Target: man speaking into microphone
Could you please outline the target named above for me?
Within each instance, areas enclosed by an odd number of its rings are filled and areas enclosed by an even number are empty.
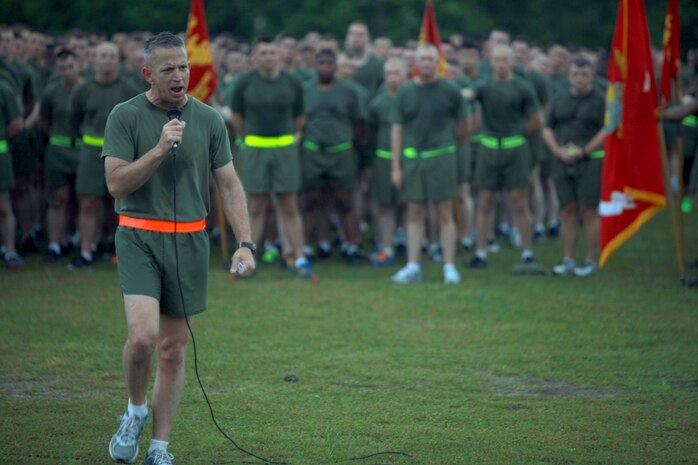
[[[183,390],[185,350],[189,335],[186,319],[205,310],[209,259],[209,243],[204,223],[210,207],[209,182],[211,171],[221,194],[226,217],[241,243],[232,258],[231,269],[246,277],[254,270],[253,254],[256,248],[251,239],[245,194],[232,163],[232,156],[224,122],[215,110],[187,94],[190,69],[184,42],[172,33],[163,32],[149,39],[144,46],[145,64],[142,71],[150,90],[115,107],[107,121],[103,154],[108,190],[116,199],[115,208],[120,217],[116,240],[119,273],[129,336],[123,350],[123,363],[129,399],[127,409],[109,445],[110,456],[118,463],[133,463],[139,454],[139,439],[148,418],[147,391],[153,356],[157,352],[157,371],[151,400],[153,423],[152,440],[143,463],[147,465],[171,465],[174,457],[167,450],[168,441]]]

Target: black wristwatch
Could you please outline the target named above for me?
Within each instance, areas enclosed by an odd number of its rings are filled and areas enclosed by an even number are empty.
[[[255,243],[251,242],[245,242],[243,241],[239,243],[238,248],[244,247],[249,248],[253,255],[256,253],[257,247]]]

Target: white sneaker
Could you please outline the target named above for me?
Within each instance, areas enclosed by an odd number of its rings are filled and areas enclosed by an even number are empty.
[[[422,281],[421,269],[417,267],[418,268],[406,266],[401,269],[391,278],[392,282],[401,284],[405,284],[418,283]]]
[[[559,264],[553,267],[553,274],[557,276],[571,276],[575,275],[575,271],[576,265],[574,261],[568,258],[564,258]]]
[[[461,281],[461,277],[459,271],[454,267],[450,267],[448,268],[444,268],[444,284],[459,284]]]
[[[133,463],[138,455],[139,449],[139,440],[148,417],[140,417],[136,415],[129,415],[128,410],[123,416],[119,428],[112,438],[109,445],[109,454],[114,461],[121,463]]]
[[[596,273],[598,269],[598,267],[596,263],[592,261],[586,260],[583,265],[574,269],[574,275],[578,277],[587,277],[592,275]]]

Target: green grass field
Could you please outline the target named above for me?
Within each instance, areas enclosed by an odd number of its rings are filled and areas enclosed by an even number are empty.
[[[220,424],[244,447],[264,457],[297,465],[346,463],[367,464],[698,464],[698,290],[680,287],[667,212],[663,212],[622,247],[604,271],[590,279],[512,276],[508,271],[520,252],[507,249],[491,257],[491,266],[483,271],[462,270],[464,283],[455,287],[442,286],[440,265],[428,263],[422,284],[405,287],[388,282],[395,269],[348,268],[337,259],[316,266],[320,282],[302,282],[277,267],[262,267],[256,279],[229,283],[216,255],[209,283],[209,310],[194,321],[200,371]],[[107,446],[127,401],[121,369],[121,350],[126,334],[117,275],[111,263],[99,263],[92,272],[70,273],[62,265],[46,266],[35,256],[21,272],[0,271],[0,464],[110,464]],[[260,463],[238,452],[216,431],[196,381],[190,344],[186,390],[169,447],[180,465]],[[561,258],[561,242],[549,240],[536,249],[539,261],[549,267]],[[687,259],[698,258],[696,214],[687,221]],[[346,459],[382,451],[399,451],[410,455],[384,455],[354,462]],[[283,381],[288,374],[298,376],[298,382]],[[140,443],[147,448],[148,432]]]

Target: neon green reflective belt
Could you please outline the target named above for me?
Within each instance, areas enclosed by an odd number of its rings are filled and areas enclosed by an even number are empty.
[[[685,126],[693,128],[698,128],[698,116],[693,115],[689,115],[682,120],[682,124]]]
[[[103,147],[104,145],[104,138],[102,137],[91,136],[87,135],[83,135],[82,140],[85,144],[96,147]]]
[[[526,141],[525,137],[521,136],[511,136],[499,138],[490,136],[483,135],[480,141],[483,146],[492,149],[511,149],[523,146]]]
[[[66,148],[70,148],[74,147],[74,143],[73,138],[67,136],[55,135],[51,135],[49,139],[50,145]]]
[[[332,146],[322,147],[320,145],[308,140],[304,140],[303,144],[305,148],[315,152],[334,153],[345,151],[351,148],[353,144],[352,142],[346,142]]]
[[[482,139],[485,136],[482,134],[475,134],[470,137],[470,142],[473,143],[480,143]]]
[[[249,135],[244,137],[244,142],[246,146],[261,148],[275,148],[284,147],[292,145],[295,141],[294,135],[285,135],[277,137],[268,137]]]
[[[594,159],[599,159],[604,157],[604,150],[597,150],[589,153],[589,158]]]
[[[385,159],[391,160],[392,158],[392,152],[390,151],[378,149],[376,151],[376,156],[380,158]]]
[[[8,142],[5,140],[0,140],[0,154],[7,153],[9,150]]]
[[[419,152],[414,148],[404,148],[403,154],[406,158],[411,159],[422,158],[422,159],[435,157],[451,153],[455,153],[456,149],[455,145],[446,147],[430,150]]]

